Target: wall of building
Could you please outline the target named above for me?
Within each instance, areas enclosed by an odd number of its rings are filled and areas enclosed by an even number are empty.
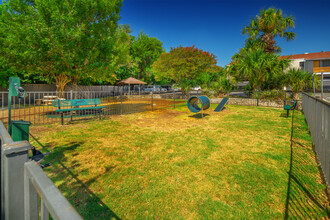
[[[313,61],[311,60],[307,60],[305,63],[305,71],[308,71],[309,73],[313,73]]]
[[[291,60],[291,62],[288,68],[300,68],[300,62],[303,62],[305,60],[303,59],[297,59],[295,60]]]

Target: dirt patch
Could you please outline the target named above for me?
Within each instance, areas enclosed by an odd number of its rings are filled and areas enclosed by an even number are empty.
[[[203,118],[201,118],[201,114],[194,114],[188,111],[190,110],[184,111],[178,111],[170,109],[164,110],[158,110],[151,112],[144,112],[136,114],[128,115],[119,118],[117,117],[112,118],[113,120],[117,120],[123,123],[128,124],[134,125],[139,127],[143,127],[158,131],[169,132],[175,130],[183,130],[208,123],[209,120],[218,120],[217,118],[223,117],[225,115],[229,113],[229,110],[225,110],[220,113],[215,113],[212,111],[206,111]]]

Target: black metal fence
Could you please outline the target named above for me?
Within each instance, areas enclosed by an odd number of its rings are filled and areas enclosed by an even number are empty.
[[[33,91],[27,91],[27,96],[23,99],[18,99],[18,97],[12,97],[11,120],[22,120],[29,121],[33,124],[43,124],[60,123],[62,117],[61,113],[57,112],[58,107],[53,106],[53,100],[84,99],[100,99],[103,107],[102,115],[105,116],[130,114],[139,112],[150,111],[167,108],[174,108],[183,103],[191,96],[205,95],[210,97],[212,104],[221,103],[222,98],[211,98],[210,94],[205,93],[201,91],[191,91],[187,94],[177,91],[164,91],[152,92],[129,90],[124,87],[115,87],[111,90],[103,91],[69,91],[59,92],[51,91],[47,92]],[[233,105],[258,106],[281,108],[286,104],[292,104],[293,98],[289,93],[281,92],[283,97],[272,98],[260,96],[260,98],[246,96],[244,91],[230,93],[228,104]],[[74,111],[65,113],[64,118],[64,123],[72,120],[95,117],[99,115],[99,111],[89,110],[84,111]],[[8,121],[8,92],[0,92],[0,120],[7,125]],[[297,108],[300,109],[300,101]],[[228,96],[224,94],[223,97]]]
[[[52,105],[54,100],[82,99],[101,99],[101,106],[104,106],[103,111],[103,116],[126,114],[147,111],[151,111],[174,106],[185,101],[179,100],[182,96],[177,92],[148,92],[142,93],[139,91],[128,91],[123,89],[108,91],[67,91],[59,93],[60,92],[26,92],[27,96],[23,99],[19,99],[18,97],[12,97],[11,116],[11,120],[22,120],[29,121],[33,124],[47,124],[61,121],[61,115],[55,111],[59,108]],[[0,92],[0,120],[4,123],[8,123],[8,92]],[[89,111],[82,114],[74,112],[74,115],[70,115],[64,116],[64,120],[67,121],[71,120],[71,116],[76,119],[95,117],[97,112],[95,111]]]
[[[309,127],[316,153],[320,162],[322,170],[329,189],[330,186],[330,139],[329,141],[330,133],[330,123],[329,125],[330,117],[330,103],[320,99],[312,96],[306,93],[302,93],[302,101],[303,111],[305,115],[307,123],[308,123]]]

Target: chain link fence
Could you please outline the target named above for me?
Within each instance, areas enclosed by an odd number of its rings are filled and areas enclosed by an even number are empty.
[[[312,137],[313,145],[315,146],[315,150],[321,165],[322,170],[329,189],[330,185],[330,142],[329,138],[330,134],[330,123],[329,125],[330,117],[330,103],[320,99],[312,96],[306,93],[302,93],[302,99],[303,111],[305,115],[307,123],[308,123],[310,131]]]

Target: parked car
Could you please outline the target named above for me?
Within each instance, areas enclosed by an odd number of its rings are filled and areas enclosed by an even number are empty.
[[[151,86],[146,86],[144,89],[144,91],[149,92],[156,92],[160,91],[160,86],[154,85],[149,85]]]
[[[192,91],[201,91],[201,86],[197,86],[190,89]]]
[[[165,89],[161,91],[173,91],[172,86],[170,85],[164,85],[160,87],[163,89]]]
[[[176,84],[175,83],[172,87],[174,91],[181,91],[181,87],[180,87]]]

